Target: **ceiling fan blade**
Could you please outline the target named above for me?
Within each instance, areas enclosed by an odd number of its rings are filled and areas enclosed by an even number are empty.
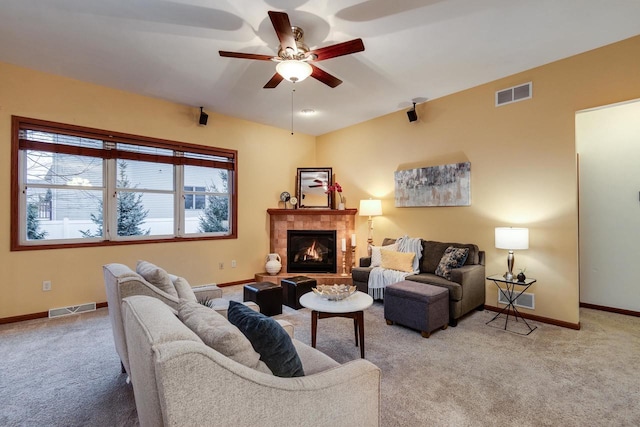
[[[239,58],[243,59],[264,60],[272,60],[273,56],[258,54],[242,53],[237,52],[219,51],[220,56],[224,57]]]
[[[328,59],[358,52],[364,51],[364,45],[362,39],[355,39],[353,40],[336,44],[311,51],[310,54],[314,54],[316,57],[316,61]]]
[[[311,64],[313,71],[311,76],[321,82],[331,87],[332,89],[336,87],[342,83],[342,81],[336,77],[328,73],[312,64]]]
[[[281,74],[275,73],[271,79],[267,82],[263,88],[268,89],[275,88],[283,79],[284,78],[280,75]]]
[[[288,15],[284,12],[270,11],[268,13],[283,50],[284,50],[290,47],[295,55],[297,52],[297,47]]]

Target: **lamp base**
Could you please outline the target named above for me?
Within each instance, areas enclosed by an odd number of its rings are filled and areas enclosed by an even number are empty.
[[[503,276],[505,280],[513,280],[513,274],[509,272],[505,272],[505,274]]]

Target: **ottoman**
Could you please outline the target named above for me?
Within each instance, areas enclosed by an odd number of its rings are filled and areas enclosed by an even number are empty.
[[[384,317],[389,325],[396,323],[421,331],[422,337],[429,338],[431,332],[439,328],[446,329],[449,321],[449,292],[446,288],[406,280],[385,287],[384,310]]]
[[[260,308],[260,312],[268,316],[273,316],[282,313],[282,289],[279,285],[269,282],[260,282],[258,283],[248,284],[244,286],[243,295],[243,301],[251,301],[256,303]]]
[[[302,308],[302,306],[299,302],[300,297],[306,293],[311,292],[312,288],[317,286],[317,280],[304,276],[296,276],[280,280],[283,291],[283,303],[291,308],[298,309]]]

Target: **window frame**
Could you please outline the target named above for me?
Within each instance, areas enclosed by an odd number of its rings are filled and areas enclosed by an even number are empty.
[[[205,146],[80,126],[16,116],[12,116],[11,172],[10,235],[10,250],[15,251],[139,244],[232,239],[237,238],[238,233],[237,210],[238,202],[237,191],[238,187],[237,150]],[[37,150],[44,148],[48,151],[101,157],[103,161],[103,171],[105,176],[110,165],[119,159],[173,164],[175,177],[174,192],[174,233],[170,235],[145,237],[139,236],[117,236],[110,238],[106,230],[103,238],[71,239],[67,241],[56,240],[42,243],[32,240],[28,242],[21,238],[21,232],[26,232],[26,225],[21,225],[21,214],[27,210],[26,196],[21,193],[22,152],[30,149]],[[199,235],[192,233],[184,235],[184,225],[185,207],[183,177],[184,165],[204,166],[219,169],[226,169],[229,173],[228,191],[229,197],[229,232],[224,234],[203,233]],[[113,149],[99,149],[60,144],[42,143],[20,139],[20,130],[32,130],[100,140],[106,143],[118,143],[172,150],[174,156],[164,156],[132,151]],[[105,203],[103,213],[106,225],[112,228],[115,221],[115,203]],[[104,182],[106,190],[105,201],[110,197],[112,183]],[[220,160],[207,159],[206,155],[222,159]],[[191,156],[183,156],[187,152]]]

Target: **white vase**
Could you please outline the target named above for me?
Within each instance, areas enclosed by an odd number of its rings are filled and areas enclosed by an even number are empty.
[[[267,255],[267,261],[265,265],[266,272],[271,275],[275,275],[280,272],[282,267],[281,260],[280,256],[276,253],[272,253]]]
[[[338,204],[338,210],[345,210],[345,204],[341,202],[339,203]]]

